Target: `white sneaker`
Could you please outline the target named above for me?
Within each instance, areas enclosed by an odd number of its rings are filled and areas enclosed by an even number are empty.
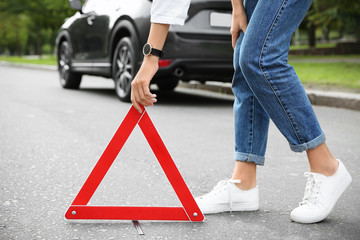
[[[307,181],[304,196],[298,207],[293,210],[290,215],[292,221],[303,223],[313,223],[321,221],[325,219],[329,215],[337,201],[343,193],[351,183],[352,179],[345,167],[339,159],[339,163],[338,168],[336,173],[332,176],[327,177],[321,174],[316,173],[308,172],[303,175],[308,178]]]
[[[230,211],[254,211],[259,209],[259,194],[258,187],[248,190],[244,191],[239,189],[235,184],[242,182],[239,180],[234,180],[230,179],[221,181],[215,186],[211,192],[203,196],[194,198],[203,214],[210,214]]]

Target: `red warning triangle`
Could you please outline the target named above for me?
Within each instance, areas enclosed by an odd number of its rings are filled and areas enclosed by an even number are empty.
[[[137,112],[133,105],[108,145],[68,210],[64,216],[68,219],[84,219],[129,220],[160,220],[183,221],[203,221],[204,217],[182,177],[168,151],[144,108],[141,114]],[[88,203],[128,138],[137,124],[138,124],[160,164],[182,205],[182,207],[172,207],[118,206],[87,206]]]

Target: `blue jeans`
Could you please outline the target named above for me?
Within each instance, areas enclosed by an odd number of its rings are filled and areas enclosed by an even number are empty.
[[[292,66],[288,65],[288,53],[292,34],[302,21],[311,5],[312,0],[245,0],[244,4],[248,19],[248,27],[245,34],[241,32],[234,50],[234,67],[235,71],[232,84],[232,89],[235,96],[234,108],[235,126],[235,160],[249,162],[253,162],[258,165],[264,165],[269,123],[270,118],[289,142],[291,150],[299,152],[314,148],[325,142],[325,137],[321,129],[310,102],[302,85]]]

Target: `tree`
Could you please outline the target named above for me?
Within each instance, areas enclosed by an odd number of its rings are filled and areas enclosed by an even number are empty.
[[[28,18],[27,16],[22,14],[16,15],[9,15],[2,13],[0,15],[0,21],[1,25],[0,30],[0,51],[5,50],[4,46],[7,46],[7,50],[12,54],[20,55],[25,50],[27,41],[28,41],[27,28],[29,27]]]
[[[345,30],[349,31],[357,37],[357,40],[360,40],[360,28],[358,27],[360,23],[360,1],[356,0],[314,0],[314,3],[307,16],[308,26],[313,25],[322,29],[324,39],[329,41],[329,34],[330,30],[335,30],[341,33]],[[349,26],[353,26],[353,28],[349,29]]]
[[[12,0],[10,1],[0,1],[0,15],[4,19],[14,19],[20,16],[25,16],[27,24],[25,25],[25,29],[22,28],[22,35],[25,30],[27,37],[27,48],[25,51],[29,51],[30,47],[34,49],[35,54],[42,55],[42,47],[45,43],[54,46],[54,41],[58,30],[66,17],[70,16],[75,12],[70,7],[67,1],[63,0],[34,0],[30,1],[24,0]],[[0,47],[7,47],[9,50],[18,40],[9,37],[7,41],[1,41]],[[6,24],[10,23],[15,30],[17,29],[16,22],[18,21],[10,21]],[[0,34],[4,34],[4,27],[2,26],[0,30]],[[4,25],[2,20],[1,23]],[[24,50],[20,51],[24,52]]]

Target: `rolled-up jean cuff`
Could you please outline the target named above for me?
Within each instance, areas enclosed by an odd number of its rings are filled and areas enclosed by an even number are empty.
[[[264,165],[265,157],[263,156],[256,155],[252,154],[239,152],[235,152],[234,155],[234,159],[237,161],[248,162],[252,162],[256,164],[256,165],[260,165],[262,166]]]
[[[324,143],[326,139],[324,133],[320,133],[322,134],[320,135],[314,139],[308,142],[297,145],[290,145],[291,150],[295,152],[302,152],[311,149],[315,148],[320,145]]]

